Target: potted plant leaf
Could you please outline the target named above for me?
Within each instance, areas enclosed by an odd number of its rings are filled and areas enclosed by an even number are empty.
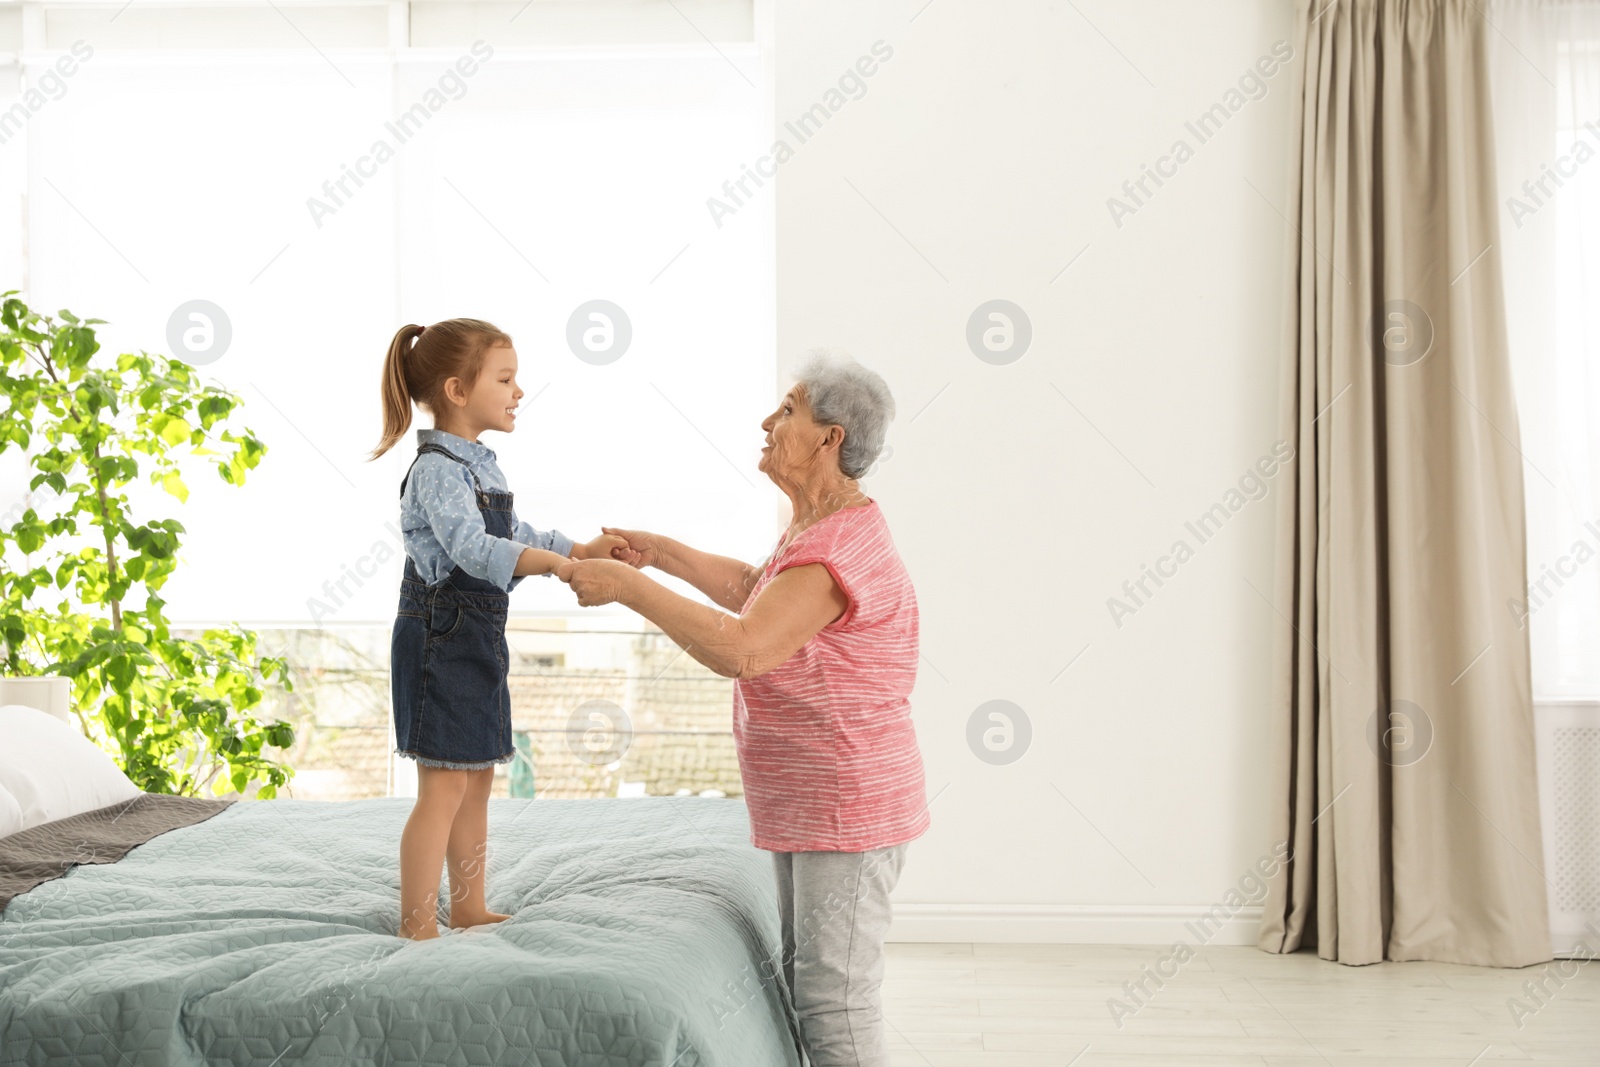
[[[294,742],[291,724],[256,717],[266,686],[290,687],[285,660],[256,655],[256,634],[235,625],[188,634],[171,630],[159,591],[176,566],[185,527],[175,518],[135,516],[125,488],[143,477],[182,503],[188,496],[184,473],[208,463],[227,484],[241,487],[266,447],[248,428],[233,425],[240,399],[217,385],[202,382],[190,364],[147,352],[103,354],[93,326],[106,320],[39,314],[10,291],[0,295],[0,455],[18,448],[31,471],[29,499],[0,516],[0,671],[9,676],[58,675],[72,680],[72,712],[84,734],[111,754],[134,782],[149,793],[273,796],[293,772],[272,755]]]

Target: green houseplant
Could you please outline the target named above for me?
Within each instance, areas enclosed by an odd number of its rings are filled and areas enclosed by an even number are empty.
[[[294,742],[290,723],[261,721],[254,713],[268,684],[290,687],[285,661],[256,655],[256,634],[238,627],[208,629],[192,638],[170,630],[158,591],[175,568],[184,526],[173,518],[138,521],[122,489],[142,476],[182,502],[188,497],[180,461],[209,460],[226,483],[240,486],[266,450],[249,429],[229,426],[240,398],[198,378],[192,365],[146,352],[103,355],[92,326],[105,320],[38,314],[10,291],[0,295],[0,387],[8,404],[0,415],[0,454],[20,448],[33,472],[29,488],[50,505],[15,508],[0,519],[0,670],[9,675],[59,674],[72,678],[74,711],[86,735],[115,756],[134,783],[149,792],[191,795],[245,792],[256,782],[255,795],[270,799],[293,772],[269,754]]]

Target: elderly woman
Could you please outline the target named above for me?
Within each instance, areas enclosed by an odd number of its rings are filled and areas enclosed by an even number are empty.
[[[606,529],[628,539],[628,560],[573,560],[557,570],[584,606],[618,602],[640,613],[711,670],[734,679],[733,730],[755,847],[773,852],[783,942],[783,967],[813,1067],[888,1064],[879,1000],[890,893],[899,878],[908,844],[929,828],[923,769],[908,702],[917,669],[919,628],[916,596],[878,505],[857,482],[879,455],[895,405],[883,379],[846,355],[814,351],[778,407],[760,423],[767,440],[758,466],[793,502],[793,518],[771,557],[760,567],[696,550],[669,538],[640,531]],[[692,584],[717,607],[684,598],[642,573],[650,565]]]

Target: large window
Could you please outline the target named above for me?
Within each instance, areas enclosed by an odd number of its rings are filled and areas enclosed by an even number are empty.
[[[1508,327],[1519,412],[1527,503],[1528,581],[1527,594],[1507,606],[1525,622],[1530,636],[1535,698],[1540,701],[1600,701],[1600,410],[1600,158],[1600,12],[1593,5],[1501,4],[1493,13],[1506,35],[1496,45],[1494,70],[1503,253]]]
[[[705,3],[640,14],[632,4],[564,5],[402,5],[198,5],[161,11],[42,4],[43,21],[7,27],[22,38],[11,126],[0,125],[0,190],[17,195],[19,228],[0,210],[0,265],[34,305],[101,318],[105,346],[169,350],[173,329],[213,348],[183,353],[246,401],[246,421],[270,449],[243,489],[196,477],[185,506],[158,491],[134,492],[136,508],[180,516],[187,529],[183,567],[163,591],[175,623],[239,622],[267,632],[266,649],[294,655],[301,687],[284,708],[302,724],[300,796],[405,791],[407,765],[371,770],[388,757],[387,640],[403,559],[397,524],[399,481],[414,453],[412,436],[376,463],[364,458],[380,436],[379,368],[397,326],[457,316],[486,318],[515,337],[526,400],[513,435],[489,434],[524,520],[586,540],[603,524],[657,529],[713,551],[759,559],[774,540],[775,491],[756,470],[761,419],[774,402],[770,203],[761,195],[717,221],[706,204],[766,149],[766,79],[749,33],[749,4]],[[512,596],[517,736],[531,758],[498,787],[564,793],[730,789],[726,685],[620,609],[578,609],[560,582],[530,578]],[[576,707],[597,699],[624,709],[634,751],[611,765],[577,757],[560,734]],[[20,464],[0,471],[4,507],[22,499]]]
[[[742,796],[738,763],[729,729],[731,682],[704,669],[658,632],[639,627],[607,630],[581,618],[512,618],[508,627],[515,762],[496,769],[495,796],[569,797],[688,794]],[[263,653],[286,657],[293,666],[294,692],[272,696],[273,712],[297,724],[297,740],[286,758],[298,770],[288,794],[304,799],[348,799],[414,792],[415,765],[391,754],[387,627],[310,628],[276,628],[262,633]]]

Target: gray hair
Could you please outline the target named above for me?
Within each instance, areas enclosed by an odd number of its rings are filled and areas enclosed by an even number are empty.
[[[860,478],[872,465],[882,451],[888,426],[895,413],[894,401],[888,386],[882,377],[840,349],[816,348],[808,351],[796,374],[797,383],[804,387],[806,399],[817,423],[841,425],[845,435],[839,458],[841,472],[849,478]]]

